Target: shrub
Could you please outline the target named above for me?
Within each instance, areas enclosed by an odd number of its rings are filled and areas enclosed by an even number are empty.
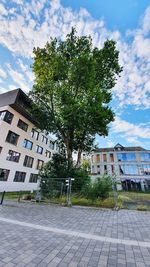
[[[91,182],[87,184],[84,188],[82,192],[84,196],[88,199],[91,199],[93,201],[99,198],[100,199],[106,199],[109,195],[109,193],[112,189],[112,182],[110,177],[105,175],[105,176],[102,177],[97,179],[94,183]]]
[[[64,155],[58,154],[54,154],[52,160],[47,163],[40,172],[39,174],[40,180],[40,185],[41,191],[43,196],[50,198],[55,198],[60,196],[61,192],[61,185],[63,184],[64,191],[66,191],[66,184],[65,180],[69,177],[74,178],[74,180],[72,183],[72,192],[78,192],[80,193],[84,185],[89,183],[90,182],[90,178],[86,170],[80,167],[70,166],[69,170],[68,167],[68,162]]]

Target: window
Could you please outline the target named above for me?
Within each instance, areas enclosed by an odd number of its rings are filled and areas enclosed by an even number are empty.
[[[32,168],[34,158],[31,157],[26,155],[24,161],[23,166]]]
[[[0,148],[0,154],[2,150],[2,149],[1,145]]]
[[[143,161],[150,161],[150,153],[145,153],[141,152],[140,155],[140,160]]]
[[[143,175],[150,175],[150,165],[142,165],[140,169],[140,174]]]
[[[110,162],[114,162],[114,155],[112,154],[110,154]]]
[[[45,156],[49,158],[51,157],[51,152],[47,150],[45,152]]]
[[[29,182],[32,183],[37,183],[38,178],[38,174],[34,174],[32,173],[31,172]]]
[[[103,154],[103,161],[106,162],[107,162],[107,155],[105,154]]]
[[[42,136],[42,142],[46,144],[47,144],[48,140],[48,138],[43,135]]]
[[[136,161],[136,154],[134,153],[118,153],[117,155],[118,161]]]
[[[7,181],[10,170],[6,169],[0,169],[0,181]]]
[[[44,161],[38,159],[37,164],[37,169],[39,170],[43,167]]]
[[[111,165],[111,170],[112,174],[116,173],[114,171],[114,165]]]
[[[55,148],[57,152],[59,150],[59,146],[58,142],[55,142]],[[84,155],[83,154],[83,156],[84,156]]]
[[[100,165],[97,165],[97,174],[100,174]]]
[[[98,154],[96,154],[96,161],[97,163],[100,162],[100,155]]]
[[[138,174],[138,169],[137,165],[119,165],[120,176],[121,175],[138,175],[139,173]]]
[[[36,153],[41,154],[43,153],[43,148],[41,146],[37,145],[36,146]]]
[[[30,141],[26,139],[24,139],[23,146],[25,148],[32,150],[33,143]]]
[[[11,131],[9,131],[7,137],[6,138],[6,142],[8,142],[14,145],[17,145],[18,140],[19,136],[19,135]]]
[[[54,142],[52,141],[51,140],[49,145],[50,149],[54,150]]]
[[[31,137],[37,140],[38,140],[39,134],[40,133],[33,128],[31,132]]]
[[[16,171],[15,176],[13,181],[16,182],[24,182],[25,180],[26,173],[24,172],[22,172]]]
[[[17,152],[12,150],[9,150],[8,154],[6,158],[6,160],[12,161],[15,162],[19,162],[20,155],[21,154]]]
[[[20,119],[19,120],[17,126],[23,130],[27,132],[28,126],[28,124],[27,124]]]
[[[7,111],[1,111],[0,114],[0,120],[2,120],[10,124],[11,124],[13,117],[14,116],[11,112]]]
[[[107,174],[107,165],[104,165],[104,173]]]

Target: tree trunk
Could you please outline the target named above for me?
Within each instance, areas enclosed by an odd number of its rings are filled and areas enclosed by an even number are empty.
[[[80,149],[78,152],[77,163],[76,161],[76,166],[80,166],[81,164],[81,159],[82,151]]]
[[[69,141],[67,138],[64,142],[66,146],[67,157],[68,163],[68,173],[73,163],[72,151],[72,147],[71,149]]]

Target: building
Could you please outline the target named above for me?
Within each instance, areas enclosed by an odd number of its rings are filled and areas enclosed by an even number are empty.
[[[38,173],[43,164],[50,160],[53,154],[57,152],[56,143],[46,132],[42,132],[36,128],[34,119],[30,114],[29,110],[31,103],[29,99],[25,93],[20,89],[16,89],[0,95],[0,191],[11,191],[28,190],[32,190],[36,189],[38,185],[37,181],[38,177]]]
[[[91,173],[93,177],[97,177],[101,176],[105,174],[114,175],[116,176],[117,180],[121,182],[121,189],[128,190],[141,190],[150,189],[150,151],[147,150],[141,147],[124,147],[118,143],[115,147],[111,148],[101,148],[94,151],[91,156]]]

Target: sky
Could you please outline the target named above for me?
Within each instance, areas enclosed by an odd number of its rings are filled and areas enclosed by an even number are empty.
[[[111,107],[115,113],[115,121],[109,125],[109,136],[104,138],[97,136],[96,143],[101,147],[111,147],[118,143],[124,146],[141,146],[150,150],[150,0],[72,0],[13,0],[9,1],[5,0],[0,0],[0,94],[19,87],[27,93],[31,90],[34,82],[34,76],[32,72],[33,47],[43,47],[50,37],[55,37],[64,39],[74,25],[79,36],[84,35],[91,35],[93,41],[93,45],[102,48],[106,39],[111,39],[115,40],[119,51],[119,62],[124,69],[113,90],[113,99],[111,103]]]

